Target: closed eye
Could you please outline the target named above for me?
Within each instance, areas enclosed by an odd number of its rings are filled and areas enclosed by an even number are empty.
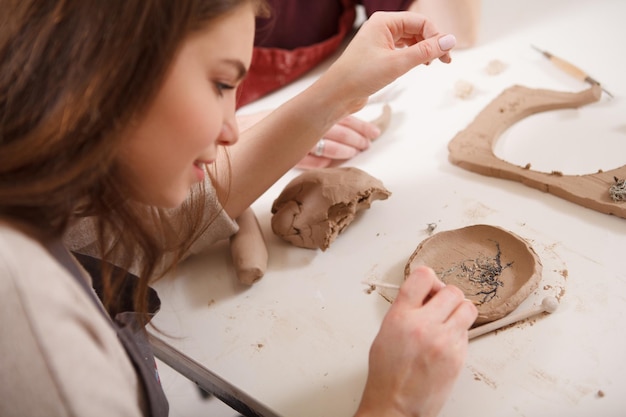
[[[230,90],[234,90],[236,87],[233,85],[228,84],[221,82],[215,82],[215,85],[219,95],[221,96],[226,91]]]

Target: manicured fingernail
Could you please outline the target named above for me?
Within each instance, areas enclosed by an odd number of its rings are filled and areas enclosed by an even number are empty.
[[[456,44],[456,39],[454,35],[450,34],[448,34],[438,39],[438,42],[441,49],[445,51],[452,49]]]

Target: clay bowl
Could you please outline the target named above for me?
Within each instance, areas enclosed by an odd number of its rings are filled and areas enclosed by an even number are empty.
[[[404,272],[405,278],[415,266],[426,265],[432,268],[443,282],[455,285],[463,291],[466,297],[474,302],[478,310],[478,317],[474,325],[483,324],[504,317],[520,305],[537,287],[541,278],[542,266],[540,259],[532,248],[525,240],[511,232],[498,227],[487,225],[475,225],[438,233],[422,241],[410,257]]]

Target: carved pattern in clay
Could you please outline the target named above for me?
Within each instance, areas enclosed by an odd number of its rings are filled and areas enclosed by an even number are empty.
[[[463,168],[484,175],[516,181],[588,208],[604,213],[626,218],[626,202],[612,199],[609,190],[617,181],[626,179],[626,165],[612,170],[583,175],[564,175],[558,172],[547,173],[534,171],[526,167],[520,167],[498,158],[493,151],[494,145],[501,134],[512,125],[522,119],[536,113],[555,109],[576,108],[599,100],[602,91],[600,86],[595,85],[588,89],[577,93],[568,93],[542,89],[532,89],[521,86],[514,86],[505,90],[480,112],[470,125],[454,137],[448,145],[450,161]]]

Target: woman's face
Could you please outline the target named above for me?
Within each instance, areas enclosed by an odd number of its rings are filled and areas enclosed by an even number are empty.
[[[193,34],[184,42],[159,92],[143,117],[132,128],[123,146],[120,163],[122,174],[127,180],[134,198],[144,203],[166,208],[179,206],[187,196],[192,185],[203,180],[205,173],[205,165],[215,162],[218,145],[233,145],[238,138],[235,114],[236,87],[249,67],[252,53],[255,18],[253,7],[248,3],[234,11],[211,22],[208,28]]]

